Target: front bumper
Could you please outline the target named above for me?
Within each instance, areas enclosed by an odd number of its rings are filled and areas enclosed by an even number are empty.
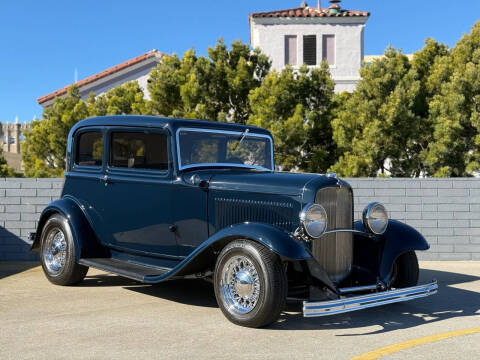
[[[353,311],[379,306],[387,304],[412,300],[418,298],[429,296],[437,293],[438,289],[437,280],[430,283],[414,287],[391,290],[358,296],[346,297],[337,300],[327,301],[320,301],[312,302],[304,301],[303,306],[303,313],[304,317],[311,317],[328,316]]]

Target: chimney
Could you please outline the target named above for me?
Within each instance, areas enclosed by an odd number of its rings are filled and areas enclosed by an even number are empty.
[[[340,13],[341,13],[341,7],[337,4],[341,2],[341,0],[330,0],[331,6],[330,4],[329,10],[329,14],[332,15],[336,15]]]
[[[321,9],[321,0],[318,0],[318,7],[317,5],[319,12]]]

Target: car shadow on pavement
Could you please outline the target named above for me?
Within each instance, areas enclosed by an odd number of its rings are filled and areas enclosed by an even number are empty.
[[[90,287],[101,286],[105,287],[112,286],[120,286],[127,290],[188,305],[204,307],[218,307],[216,301],[212,284],[203,280],[183,280],[169,281],[162,283],[153,285],[143,284],[139,282],[118,276],[106,274],[95,274],[87,277],[77,286],[82,287]]]
[[[480,280],[480,277],[450,272],[422,269],[419,284],[425,283],[433,279],[437,279],[439,286],[439,292],[432,296],[401,303],[397,303],[358,311],[325,317],[309,318],[303,318],[301,304],[290,304],[277,322],[268,327],[273,330],[314,330],[347,329],[351,331],[357,328],[361,331],[337,336],[354,336],[378,334],[400,329],[406,329],[429,323],[437,322],[451,318],[476,315],[480,317],[480,292],[456,288],[455,285]]]
[[[218,307],[215,297],[213,285],[207,281],[201,280],[175,280],[153,285],[143,285],[123,288],[125,289],[148,295],[188,305],[203,307]]]
[[[267,328],[273,330],[319,330],[348,329],[350,333],[336,336],[351,336],[368,335],[415,327],[421,325],[458,317],[480,315],[480,292],[462,289],[454,286],[480,280],[480,277],[450,272],[422,269],[419,283],[425,283],[433,279],[437,279],[439,286],[439,292],[435,295],[402,303],[391,304],[374,308],[326,317],[308,318],[303,317],[301,303],[289,303],[286,310],[281,315],[279,320]],[[114,275],[100,274],[86,277],[78,286],[120,286],[127,290],[188,305],[203,307],[218,307],[216,301],[212,284],[202,280],[178,280],[152,285],[148,285]]]
[[[76,285],[78,287],[98,287],[96,286],[110,287],[119,286],[142,285],[142,284],[134,280],[119,276],[111,274],[101,274],[89,275],[87,272],[87,275],[83,281]]]

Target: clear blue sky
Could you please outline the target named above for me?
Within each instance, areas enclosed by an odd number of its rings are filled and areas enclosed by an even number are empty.
[[[175,52],[181,54],[192,46],[201,54],[221,36],[229,43],[237,38],[249,42],[248,14],[252,12],[284,9],[298,6],[302,0],[138,0],[134,1],[118,0],[84,0],[80,1],[50,0],[4,0],[0,6],[0,122],[13,122],[16,114],[22,122],[31,120],[34,115],[41,116],[42,108],[36,103],[36,98],[73,82],[75,68],[81,79],[155,48],[167,53]],[[371,16],[366,25],[365,40],[365,54],[381,54],[388,44],[404,49],[404,53],[410,53],[422,47],[425,38],[432,37],[451,46],[480,18],[480,0],[449,1],[445,0],[344,0],[341,5],[347,9],[370,11]],[[328,0],[323,0],[322,7],[328,7]],[[309,1],[310,5],[317,5],[315,1]]]

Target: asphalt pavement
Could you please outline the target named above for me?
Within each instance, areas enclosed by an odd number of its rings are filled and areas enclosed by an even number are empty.
[[[323,318],[302,318],[300,305],[290,304],[277,323],[263,329],[249,329],[233,325],[225,319],[216,304],[212,284],[201,280],[173,281],[157,285],[146,285],[91,269],[85,279],[79,286],[61,287],[49,283],[44,276],[41,267],[34,263],[0,263],[0,359],[238,359],[404,359],[480,359],[480,262],[421,262],[421,283],[437,278],[440,288],[438,294],[427,298]]]

